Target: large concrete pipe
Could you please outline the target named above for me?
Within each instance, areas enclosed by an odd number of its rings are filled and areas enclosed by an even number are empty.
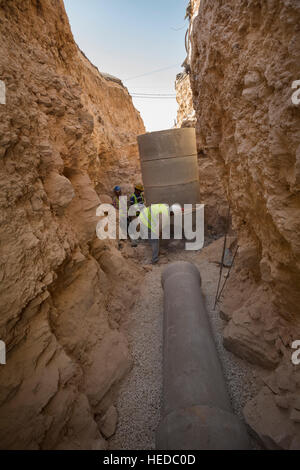
[[[195,265],[185,262],[177,262],[168,266],[163,273],[162,280],[164,292],[164,334],[163,357],[163,403],[162,418],[157,433],[157,449],[172,450],[186,450],[249,449],[248,435],[242,422],[233,414],[228,396],[222,371],[212,334],[206,310],[201,293],[201,281],[200,274]]]
[[[181,128],[149,133],[138,136],[138,141],[142,174],[147,205],[158,203],[165,203],[171,205],[175,203],[186,204],[200,203],[199,183],[197,154],[195,132],[195,128]]]

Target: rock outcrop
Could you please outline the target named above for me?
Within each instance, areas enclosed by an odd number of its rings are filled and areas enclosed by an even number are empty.
[[[201,141],[197,138],[198,164],[199,169],[200,195],[201,201],[205,206],[205,231],[208,236],[218,236],[227,230],[227,225],[230,225],[230,217],[228,221],[228,203],[226,199],[224,190],[219,176],[215,168],[215,164],[206,154],[201,145]],[[176,94],[176,98],[178,103],[177,122],[177,127],[196,127],[197,120],[193,104],[193,97],[190,82],[190,75],[186,73],[181,73],[177,75],[175,84]]]
[[[195,127],[196,123],[196,118],[195,111],[193,105],[193,97],[190,82],[190,75],[184,72],[178,74],[176,78],[175,86],[176,94],[176,99],[178,104],[177,119],[177,127]]]
[[[299,406],[298,399],[300,394],[299,367],[291,362],[291,342],[300,338],[300,210],[299,194],[300,106],[292,103],[292,82],[299,80],[300,40],[300,3],[295,0],[252,0],[237,2],[233,0],[217,1],[201,0],[198,16],[194,19],[192,33],[191,78],[199,144],[213,164],[222,183],[231,208],[234,229],[238,232],[239,251],[234,270],[226,289],[222,306],[223,315],[229,322],[224,333],[225,344],[233,352],[250,361],[275,371],[262,391],[245,409],[246,420],[268,448],[300,449]]]
[[[106,447],[106,439],[113,431],[117,417],[112,406],[118,383],[131,365],[126,338],[119,331],[119,325],[134,300],[137,268],[131,269],[130,260],[125,262],[113,242],[96,239],[96,208],[100,203],[99,194],[108,194],[112,186],[124,182],[129,185],[138,177],[136,135],[144,132],[143,123],[127,91],[120,82],[107,75],[102,76],[80,51],[74,41],[62,0],[0,0],[0,79],[6,84],[6,104],[0,104],[1,226],[0,232],[1,245],[0,339],[6,342],[8,362],[0,367],[0,447],[6,449],[101,449]]]

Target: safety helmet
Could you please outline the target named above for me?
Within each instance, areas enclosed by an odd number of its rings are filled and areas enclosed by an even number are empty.
[[[135,185],[135,189],[136,189],[142,192],[143,190],[144,192],[144,188],[142,184],[137,184]]]
[[[117,186],[114,187],[114,191],[117,192],[121,191],[121,187],[117,185]]]

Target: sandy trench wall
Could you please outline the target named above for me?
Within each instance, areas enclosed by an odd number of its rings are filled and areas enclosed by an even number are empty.
[[[224,233],[230,225],[231,219],[228,220],[228,204],[220,177],[215,167],[215,163],[210,159],[203,148],[201,140],[197,130],[196,135],[197,141],[200,193],[201,202],[205,205],[205,231],[207,236],[214,237]],[[200,0],[190,2],[186,12],[189,19],[189,25],[185,39],[187,51],[187,57],[185,61],[186,67],[190,72],[185,71],[177,74],[175,83],[176,99],[178,104],[177,119],[176,127],[195,127],[199,128],[200,122],[197,127],[197,118],[193,101],[193,94],[191,86],[191,61],[193,46],[191,39],[194,26],[194,21],[199,10]]]
[[[228,203],[225,196],[225,192],[219,175],[215,167],[215,163],[208,157],[201,144],[197,131],[196,135],[197,143],[200,195],[200,199],[201,203],[205,204],[205,231],[208,236],[218,236],[226,231],[228,225],[230,226],[231,218],[228,219]],[[190,79],[190,74],[183,73],[178,75],[175,83],[176,93],[176,97],[178,104],[177,123],[177,127],[197,127],[197,120],[193,104],[193,97]]]
[[[130,368],[130,357],[125,337],[119,331],[119,325],[132,303],[136,293],[138,269],[122,258],[113,242],[100,241],[95,237],[96,208],[100,203],[99,194],[108,194],[114,184],[127,183],[128,190],[139,174],[137,156],[136,135],[144,132],[143,123],[126,89],[118,82],[105,79],[80,51],[74,41],[62,0],[6,0],[0,2],[0,79],[6,84],[6,105],[0,105],[0,182],[1,188],[0,263],[0,337],[7,346],[7,364],[0,366],[0,447],[6,449],[101,449],[106,447],[105,438],[116,421],[113,399],[119,381]]]
[[[225,345],[235,353],[252,362],[274,371],[265,382],[260,393],[245,409],[246,420],[268,448],[300,449],[299,413],[300,367],[292,364],[292,342],[299,338],[300,306],[300,201],[299,197],[300,107],[292,103],[292,82],[300,79],[300,3],[295,0],[248,0],[237,2],[233,0],[215,1],[201,0],[199,14],[194,20],[192,36],[191,81],[199,142],[216,169],[231,207],[234,228],[238,234],[239,251],[233,274],[230,279],[222,303],[223,316],[228,322],[224,335]]]
[[[193,101],[193,94],[191,86],[191,61],[193,49],[192,37],[194,25],[194,21],[197,16],[200,4],[200,0],[191,0],[185,13],[189,21],[189,26],[187,31],[185,40],[187,52],[187,56],[184,63],[186,68],[189,72],[184,71],[178,74],[175,81],[176,99],[178,104],[177,119],[177,123],[176,127],[196,127],[197,146],[200,188],[200,196],[201,202],[205,204],[205,227],[206,235],[213,237],[224,233],[231,224],[231,219],[228,220],[228,203],[220,177],[215,167],[215,163],[209,158],[203,147],[198,130],[202,123],[197,123],[197,117]]]

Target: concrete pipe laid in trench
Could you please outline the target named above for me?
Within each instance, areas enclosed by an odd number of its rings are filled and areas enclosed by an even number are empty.
[[[227,392],[221,367],[201,292],[201,276],[195,265],[185,262],[177,262],[168,266],[163,273],[162,278],[164,293],[164,334],[163,357],[163,403],[162,418],[157,433],[157,449],[172,450],[187,450],[250,449],[248,435],[242,422],[233,414]]]

